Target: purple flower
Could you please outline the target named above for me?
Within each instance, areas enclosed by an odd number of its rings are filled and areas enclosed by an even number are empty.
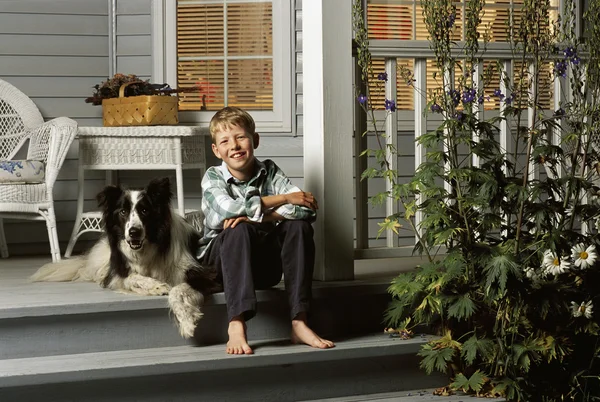
[[[561,62],[563,63],[564,63],[564,68],[561,64],[560,68],[560,72],[557,68],[557,74],[565,78],[566,74],[567,62],[570,61],[575,65],[577,65],[580,63],[580,59],[577,54],[577,49],[572,46],[569,46],[563,50],[563,53],[565,57],[565,60]],[[563,72],[564,70],[564,75],[562,74]],[[556,64],[560,63],[560,62],[556,63]]]
[[[556,75],[564,78],[565,76],[566,78],[567,70],[567,63],[564,61],[559,61],[555,62],[554,70]]]
[[[454,89],[450,90],[447,93],[450,97],[454,105],[454,106],[458,106],[459,102],[460,104],[461,95],[459,91]]]
[[[482,95],[478,97],[478,102],[479,104],[483,104],[484,100],[484,96]]]
[[[505,101],[507,105],[510,105],[512,102],[514,98],[513,95],[509,95],[511,96],[506,97],[504,101]]]
[[[442,109],[441,106],[436,103],[435,103],[431,105],[431,111],[434,113],[441,113]]]
[[[386,99],[385,102],[385,109],[390,111],[391,112],[395,112],[396,110],[396,106],[395,101]]]
[[[468,104],[472,102],[475,98],[476,94],[476,90],[473,88],[469,88],[463,92],[462,97],[463,104]]]
[[[448,16],[447,25],[448,28],[452,28],[454,25],[456,18],[456,13],[453,13]]]
[[[388,76],[386,72],[383,72],[378,74],[377,79],[383,81],[387,82],[388,80]]]
[[[367,96],[363,94],[360,94],[357,99],[360,104],[365,104],[367,101]]]
[[[506,96],[502,93],[500,89],[496,89],[493,94],[493,96],[497,97],[501,100]]]
[[[460,122],[462,122],[465,118],[466,115],[461,111],[460,111],[456,113],[455,112],[454,119]]]
[[[567,58],[572,58],[576,53],[575,49],[571,46],[570,46],[566,48],[565,48],[563,52],[564,56]]]
[[[563,118],[565,114],[565,110],[561,108],[560,108],[554,112],[554,117],[558,118],[559,119]]]

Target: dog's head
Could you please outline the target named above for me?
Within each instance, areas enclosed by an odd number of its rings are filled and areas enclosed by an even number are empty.
[[[133,190],[124,188],[120,186],[106,186],[97,196],[98,205],[102,210],[105,229],[110,241],[119,241],[124,239],[133,251],[141,250],[146,242],[154,243],[160,247],[167,247],[170,241],[171,207],[172,193],[169,178],[161,178],[152,180],[144,190]]]

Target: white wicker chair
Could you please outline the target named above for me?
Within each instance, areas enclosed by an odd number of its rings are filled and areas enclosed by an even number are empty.
[[[44,123],[43,117],[31,99],[12,85],[0,79],[0,161],[11,161],[28,139],[27,160],[42,161],[45,167],[45,176],[42,182],[31,183],[23,182],[0,182],[0,257],[8,258],[8,250],[3,225],[3,218],[12,219],[45,220],[47,227],[53,262],[60,260],[60,251],[57,233],[53,197],[53,187],[68,150],[77,132],[77,122],[64,116]]]

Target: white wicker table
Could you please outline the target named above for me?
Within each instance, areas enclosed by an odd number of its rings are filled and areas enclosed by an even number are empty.
[[[138,126],[116,127],[79,127],[77,137],[79,141],[78,195],[76,219],[73,230],[65,255],[69,258],[79,235],[88,232],[102,232],[100,211],[83,212],[85,170],[104,170],[108,171],[129,170],[167,170],[172,169],[176,171],[176,189],[178,210],[181,215],[190,215],[190,219],[194,219],[194,211],[186,211],[184,207],[183,169],[205,169],[206,162],[204,140],[207,130],[200,127],[175,125],[177,126]]]

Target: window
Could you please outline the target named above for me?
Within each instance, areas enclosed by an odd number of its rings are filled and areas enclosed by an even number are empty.
[[[401,50],[395,54],[401,54],[404,44],[409,42],[419,42],[426,43],[429,35],[423,17],[423,11],[420,0],[367,0],[367,27],[369,40],[390,40],[391,46]],[[496,45],[506,47],[507,55],[509,50],[507,42],[511,39],[508,30],[511,12],[516,22],[522,19],[524,0],[487,0],[482,12],[482,22],[479,28],[481,34],[486,34],[490,42],[497,42]],[[486,101],[484,106],[486,110],[499,110],[500,102],[492,96],[493,92],[500,87],[500,77],[497,69],[493,69],[498,60],[485,60],[483,70],[486,77]],[[385,58],[374,58],[373,63],[374,76],[370,83],[370,96],[376,109],[384,110],[385,89],[381,82],[376,81],[377,74],[385,71]],[[552,65],[548,64],[541,70],[542,77],[538,95],[538,99],[544,109],[549,109],[553,107]],[[442,78],[430,53],[427,63],[427,100],[431,100],[434,94],[442,90]],[[401,111],[414,109],[414,92],[398,75],[397,86],[397,108]],[[456,19],[451,33],[453,41],[461,41],[464,36],[464,10],[466,3],[462,1],[456,1]],[[550,0],[550,18],[553,23],[558,18],[559,0]],[[411,59],[397,58],[398,65],[413,70]],[[458,68],[454,75],[458,77],[461,73]],[[520,69],[515,69],[515,74],[519,73]]]
[[[419,0],[368,0],[367,11],[369,39],[423,40],[427,40],[428,34],[422,15],[423,11]],[[487,33],[491,42],[507,42],[509,38],[508,31],[508,23],[511,9],[514,13],[515,22],[519,20],[524,0],[487,0],[483,10],[482,23],[480,27],[481,34]],[[463,18],[465,1],[457,1],[453,3],[456,7],[456,18],[453,33],[453,39],[459,41],[463,39]],[[559,0],[550,0],[550,20],[557,21]]]
[[[154,40],[155,74],[153,79],[160,81],[160,50],[163,49],[163,81],[179,88],[200,88],[199,92],[181,93],[179,99],[180,119],[186,123],[208,123],[214,112],[225,106],[237,106],[248,110],[255,118],[259,131],[291,132],[292,97],[291,92],[291,9],[289,0],[154,0]]]

